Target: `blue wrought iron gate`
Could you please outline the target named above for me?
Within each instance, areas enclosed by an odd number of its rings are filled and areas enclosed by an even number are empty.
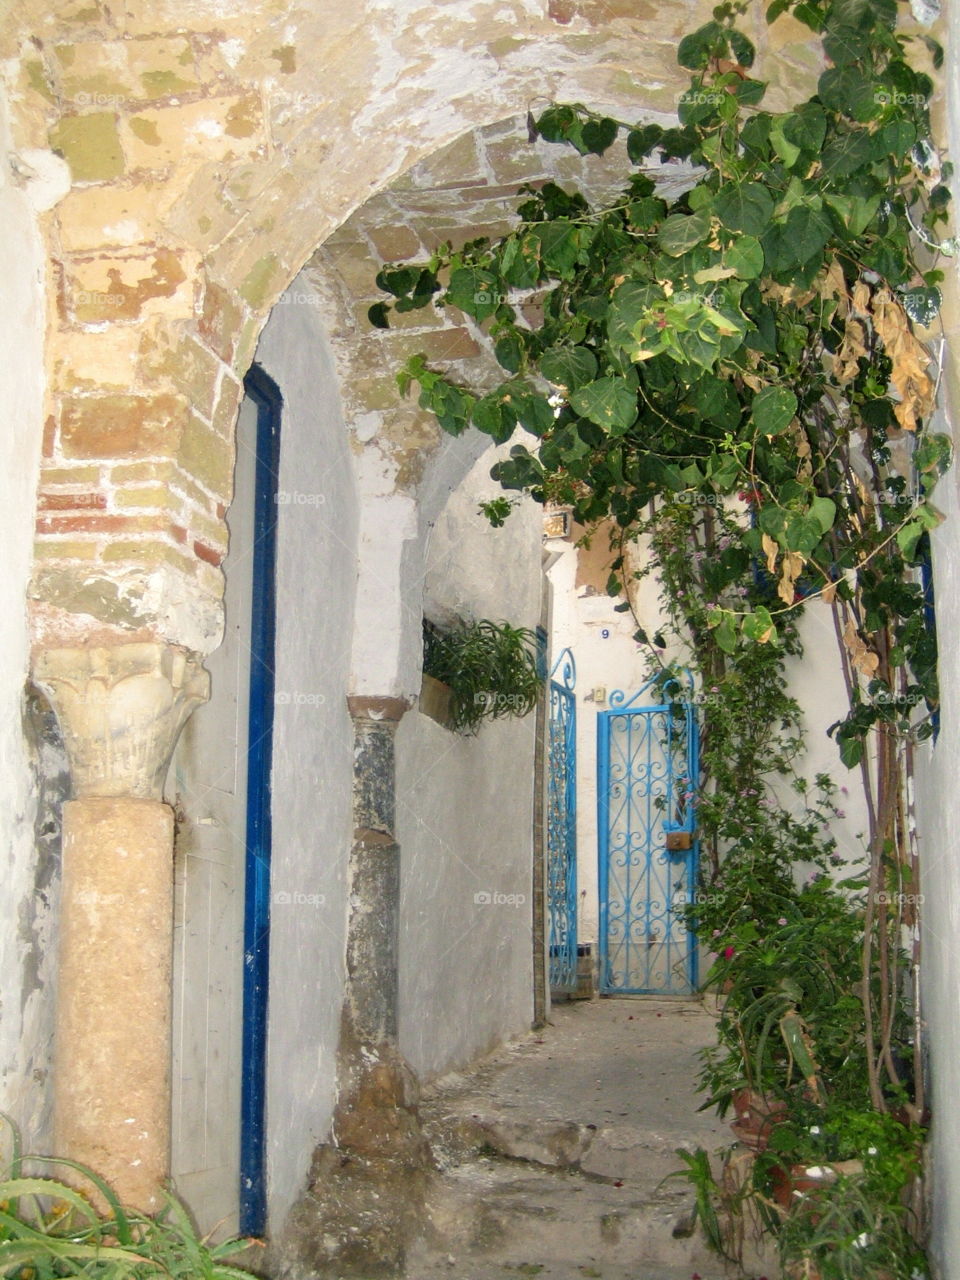
[[[548,758],[546,843],[549,952],[549,985],[553,994],[568,994],[574,990],[577,980],[577,880],[576,857],[576,669],[572,651],[564,648],[554,665],[549,684]]]
[[[599,930],[600,992],[608,994],[690,995],[698,984],[696,941],[680,910],[693,900],[697,875],[698,848],[693,794],[698,774],[698,724],[692,699],[692,679],[687,673],[666,685],[661,681],[650,681],[630,697],[618,690],[610,696],[610,709],[598,713],[598,786],[600,925]],[[656,698],[654,705],[640,705],[645,694]]]

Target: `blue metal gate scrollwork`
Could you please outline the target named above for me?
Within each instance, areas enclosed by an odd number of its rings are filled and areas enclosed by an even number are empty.
[[[598,792],[600,903],[600,991],[606,994],[690,995],[697,989],[697,944],[681,909],[694,900],[699,852],[693,796],[699,772],[699,727],[693,705],[693,679],[687,671],[678,677],[654,678],[629,698],[619,690],[610,695],[610,709],[598,714]],[[656,699],[654,705],[638,705],[645,694]]]
[[[577,879],[576,856],[576,668],[573,653],[567,648],[562,651],[553,667],[549,684],[547,820],[546,827],[547,895],[549,938],[549,984],[552,994],[569,994],[575,989],[577,981]]]

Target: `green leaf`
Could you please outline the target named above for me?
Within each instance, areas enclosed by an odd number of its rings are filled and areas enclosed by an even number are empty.
[[[497,340],[494,347],[495,356],[499,364],[511,373],[517,373],[522,364],[524,352],[523,344],[514,330],[506,330]]]
[[[381,329],[389,329],[389,305],[382,302],[371,305],[368,311],[368,318],[372,326]]]
[[[799,205],[791,209],[787,217],[783,235],[784,243],[790,247],[791,264],[801,265],[820,253],[832,234],[829,219],[825,213],[807,206]]]
[[[802,151],[814,155],[818,154],[823,144],[827,126],[827,118],[822,108],[815,104],[805,104],[795,111],[781,118],[783,126],[783,137]]]
[[[563,346],[547,349],[540,361],[540,372],[546,380],[570,391],[589,383],[595,378],[598,369],[596,357],[590,349],[582,346]]]
[[[710,217],[705,211],[688,215],[680,213],[674,214],[665,219],[658,232],[658,241],[662,249],[671,256],[678,257],[702,242],[710,232]]]
[[[863,742],[858,738],[850,736],[845,736],[838,739],[839,743],[841,761],[847,768],[853,768],[859,764],[863,755]]]
[[[768,609],[763,606],[758,606],[753,612],[743,617],[742,630],[745,637],[757,643],[776,642],[777,638],[776,628]]]
[[[680,42],[677,51],[677,60],[681,66],[691,70],[700,70],[705,68],[714,54],[726,52],[726,40],[723,28],[715,21],[711,21],[685,36]]]
[[[765,435],[774,436],[785,430],[796,414],[798,406],[797,398],[789,388],[777,386],[769,386],[760,391],[753,399],[751,410],[753,420],[759,432]]]
[[[636,390],[623,378],[604,377],[577,390],[570,396],[570,402],[575,412],[616,435],[622,434],[632,426],[638,415]]]
[[[398,269],[384,268],[377,274],[375,283],[379,289],[399,297],[409,293],[415,286],[420,274],[420,269],[415,267],[403,267]]]
[[[783,536],[783,540],[788,551],[796,552],[806,557],[811,555],[819,544],[825,531],[821,527],[820,522],[815,518],[798,513],[791,516],[788,520]]]
[[[834,501],[825,497],[816,497],[810,505],[810,515],[818,524],[822,534],[826,534],[833,526],[836,516],[837,508]]]
[[[773,213],[773,202],[765,187],[755,181],[741,184],[728,184],[721,187],[714,201],[714,210],[722,225],[730,231],[742,232],[758,237],[766,228]]]
[[[657,145],[663,136],[663,130],[661,126],[654,124],[650,124],[633,130],[628,134],[627,145],[628,157],[633,164],[639,164],[648,158],[650,153]]]
[[[751,235],[741,235],[723,254],[723,264],[733,269],[738,278],[746,280],[758,278],[762,273],[764,266],[764,253],[760,241]]]
[[[718,646],[726,653],[730,655],[735,653],[737,646],[737,636],[733,614],[723,610],[723,615],[714,633]]]
[[[632,201],[627,208],[627,216],[632,226],[644,230],[654,227],[665,216],[667,205],[662,199],[651,196]]]
[[[690,401],[700,417],[714,423],[723,430],[730,431],[735,430],[739,423],[741,410],[736,394],[730,382],[706,373],[690,389]],[[725,458],[723,462],[732,462],[735,470],[737,465],[733,458]],[[719,466],[711,474],[716,481],[719,473]]]
[[[590,119],[584,123],[582,130],[583,143],[588,151],[601,156],[617,138],[618,126],[615,120],[605,117],[599,120]]]
[[[546,223],[537,229],[541,248],[541,258],[545,267],[562,278],[569,277],[576,263],[579,251],[579,226],[568,221],[558,220]]]
[[[496,310],[499,304],[499,281],[491,272],[474,267],[461,267],[452,273],[446,295],[446,300],[452,305],[479,321],[491,316]]]
[[[513,433],[515,423],[514,418],[506,410],[501,398],[496,392],[477,401],[473,406],[471,414],[471,422],[474,427],[484,433],[490,435],[497,443],[504,443]]]

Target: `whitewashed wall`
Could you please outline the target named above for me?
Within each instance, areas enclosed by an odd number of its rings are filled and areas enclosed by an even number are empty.
[[[402,720],[397,733],[397,826],[401,850],[400,1048],[415,1070],[427,1078],[458,1067],[529,1027],[532,1017],[532,858],[535,716],[485,724],[476,737],[464,739],[413,709]],[[427,614],[438,609],[534,627],[538,620],[541,594],[540,511],[530,503],[515,511],[503,529],[493,529],[477,511],[477,502],[500,491],[487,475],[495,455],[491,449],[475,464],[448,501],[429,538],[423,587]]]
[[[960,474],[956,463],[935,494],[935,503],[947,518],[933,537],[933,559],[942,700],[940,736],[935,746],[927,745],[918,752],[918,800],[921,849],[924,942],[923,985],[933,1111],[931,1200],[933,1211],[931,1254],[940,1280],[960,1280],[960,1091],[960,819],[956,802],[960,769],[960,643]],[[956,356],[960,339],[960,274],[955,259],[948,266],[943,317],[948,340],[944,382],[947,414],[935,425],[955,436],[960,404],[960,367]],[[949,29],[944,83],[947,88],[946,110],[940,109],[941,137],[946,133],[950,157],[960,155],[960,9],[953,4],[943,5]],[[953,176],[953,232],[957,230],[960,185]]]
[[[23,724],[23,694],[29,665],[25,603],[30,570],[43,415],[43,262],[35,206],[46,207],[53,195],[30,177],[29,157],[10,155],[4,101],[0,98],[0,325],[3,336],[3,359],[0,363],[0,404],[4,407],[0,436],[0,544],[4,569],[0,577],[0,878],[4,884],[0,900],[0,1108],[18,1120],[30,1149],[46,1146],[49,1130],[49,1093],[53,1025],[54,929],[58,867],[40,865],[34,843],[35,793]]]
[[[269,1210],[275,1232],[303,1186],[314,1146],[327,1137],[335,1097],[336,1055],[344,990],[346,899],[345,870],[352,834],[353,731],[346,704],[356,580],[357,502],[346,433],[318,298],[301,276],[288,291],[297,301],[278,303],[263,334],[256,358],[283,394],[277,587],[276,709],[273,766],[273,838],[267,1118]]]

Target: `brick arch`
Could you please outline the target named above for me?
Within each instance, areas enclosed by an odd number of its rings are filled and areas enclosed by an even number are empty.
[[[250,8],[117,0],[117,4],[62,4],[54,14],[28,2],[13,59],[15,141],[26,158],[63,157],[71,185],[45,220],[49,268],[48,403],[32,594],[36,637],[59,644],[100,639],[160,638],[206,653],[218,643],[226,510],[232,488],[233,428],[244,373],[270,308],[310,256],[391,180],[478,128],[547,97],[578,98],[633,119],[645,112],[672,113],[683,80],[673,62],[677,37],[697,19],[697,4],[650,6],[607,0],[391,6],[371,1],[319,14],[302,11],[289,0],[264,0]],[[399,449],[424,427],[395,420]]]

